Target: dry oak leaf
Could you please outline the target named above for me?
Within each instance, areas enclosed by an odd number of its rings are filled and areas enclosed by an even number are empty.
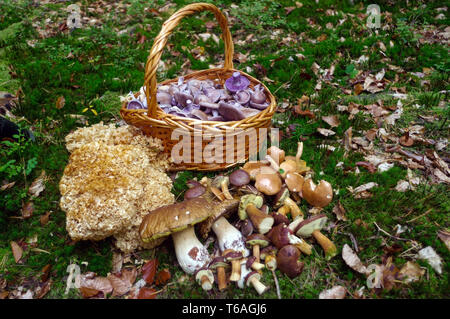
[[[347,291],[346,291],[345,287],[337,285],[338,286],[334,286],[330,289],[322,291],[319,295],[319,299],[344,299],[346,295]]]
[[[156,273],[156,272],[158,265],[158,261],[157,259],[153,259],[144,264],[141,271],[143,275],[143,279],[149,284],[152,284],[154,280]]]
[[[138,299],[156,299],[157,293],[157,291],[156,290],[152,288],[142,287],[139,291],[137,298]]]
[[[11,247],[15,262],[18,263],[22,257],[23,253],[23,250],[15,241],[11,241],[10,243]]]
[[[443,230],[439,230],[437,234],[439,238],[443,241],[449,251],[450,249],[450,232],[447,230],[441,229]]]
[[[400,270],[399,273],[400,278],[402,279],[404,283],[408,283],[418,281],[425,274],[425,270],[421,268],[418,264],[410,261],[407,261]]]
[[[60,98],[59,96],[56,102],[56,108],[59,109],[63,108],[65,104],[65,100],[64,96],[60,96]]]
[[[340,202],[339,200],[338,203],[334,206],[332,211],[336,216],[338,220],[347,221],[347,217],[345,216],[345,212],[346,212],[344,208]]]
[[[351,268],[359,273],[367,275],[371,274],[370,273],[366,266],[363,265],[361,261],[357,255],[351,248],[348,244],[345,244],[342,250],[342,257],[346,264]]]
[[[171,279],[171,274],[168,268],[165,268],[163,269],[157,273],[155,283],[156,285],[160,285],[164,284]]]
[[[34,206],[33,202],[28,202],[24,204],[22,208],[22,218],[26,219],[32,217],[34,210]]]
[[[94,273],[90,272],[79,276],[81,277],[80,278],[80,289],[85,288],[85,293],[88,294],[92,294],[93,292],[92,290],[96,290],[98,294],[98,292],[102,292],[105,296],[113,291],[113,288],[110,281],[105,277],[96,277]],[[86,290],[86,289],[90,289],[90,290]]]
[[[31,195],[32,199],[34,197],[40,196],[39,195],[45,188],[45,182],[47,178],[45,171],[42,171],[38,178],[35,179],[37,180],[34,180],[28,190],[28,194]]]
[[[332,115],[328,116],[322,116],[322,120],[324,121],[332,127],[338,127],[340,124],[340,122],[337,116],[338,115]]]

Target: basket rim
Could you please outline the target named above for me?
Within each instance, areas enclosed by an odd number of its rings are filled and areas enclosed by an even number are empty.
[[[127,113],[139,113],[148,119],[154,121],[159,121],[163,124],[169,124],[166,119],[177,122],[183,122],[185,125],[192,126],[196,124],[209,125],[213,125],[222,124],[216,127],[218,129],[225,127],[230,128],[236,128],[244,121],[244,123],[251,122],[266,114],[271,114],[275,113],[277,106],[276,99],[265,84],[243,71],[231,68],[218,67],[220,68],[212,68],[203,70],[199,70],[186,75],[182,75],[175,78],[165,80],[159,83],[159,85],[163,85],[177,81],[181,77],[187,78],[189,79],[194,77],[200,73],[203,74],[211,72],[238,72],[244,75],[258,84],[262,85],[266,92],[268,93],[269,105],[266,109],[262,110],[254,115],[238,121],[206,121],[178,116],[166,113],[157,105],[156,115],[162,115],[161,118],[153,118],[149,116],[148,109],[126,109],[127,101],[123,102],[120,111]],[[138,92],[134,93],[136,97],[139,92]],[[256,86],[254,85],[250,83],[250,86]]]

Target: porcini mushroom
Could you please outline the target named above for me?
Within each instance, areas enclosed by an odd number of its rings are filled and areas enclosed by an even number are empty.
[[[320,231],[325,225],[327,218],[325,214],[320,214],[315,216],[301,222],[296,228],[295,233],[299,236],[304,237],[308,237],[313,236],[319,244],[324,250],[326,259],[328,260],[334,257],[337,253],[337,249],[333,242],[320,232]]]
[[[281,206],[284,205],[289,207],[289,210],[293,219],[296,219],[300,217],[303,218],[304,214],[303,213],[296,203],[290,198],[289,190],[285,187],[283,187],[277,194],[274,199],[275,205],[276,208]]]
[[[204,198],[198,197],[178,203],[161,207],[154,210],[144,217],[139,230],[140,236],[144,243],[149,243],[172,234],[177,259],[182,269],[188,274],[192,274],[210,262],[210,256],[207,249],[203,245],[197,238],[194,231],[194,225],[206,219],[218,209],[218,206]]]
[[[203,290],[207,291],[212,289],[214,281],[214,276],[211,270],[207,268],[201,268],[196,272],[195,277],[196,280],[198,284],[200,284]]]
[[[321,180],[317,186],[311,179],[307,179],[304,183],[302,189],[302,196],[307,202],[313,206],[322,208],[328,205],[331,201],[333,197],[333,192],[331,184],[326,181]]]
[[[241,199],[239,206],[239,215],[241,219],[245,219],[248,216],[254,226],[260,234],[264,234],[268,232],[272,227],[274,220],[272,216],[266,214],[257,208],[262,207],[262,197],[253,195],[243,195]]]
[[[260,282],[261,276],[257,271],[253,271],[248,274],[247,275],[245,278],[246,285],[248,286],[252,285],[259,295],[261,295],[269,289],[270,288],[266,286]]]
[[[276,262],[277,260],[277,267],[290,278],[294,278],[302,273],[304,267],[304,263],[299,261],[300,254],[300,250],[296,246],[292,245],[287,245],[283,247],[278,251]]]
[[[219,247],[222,252],[228,249],[241,252],[245,257],[249,255],[249,252],[245,245],[245,239],[239,230],[229,223],[226,218],[237,209],[239,202],[237,199],[232,199],[217,203],[215,204],[221,208],[215,210],[215,213],[199,224],[199,231],[203,238],[206,238],[211,229],[213,230],[218,240]]]
[[[260,260],[260,249],[268,246],[269,244],[269,239],[265,236],[261,234],[251,234],[253,235],[248,236],[246,240],[246,245],[252,248],[252,252],[254,257],[256,257],[256,261],[259,262]]]
[[[237,252],[230,249],[226,249],[222,254],[222,256],[226,258],[226,260],[231,262],[232,270],[231,269],[231,274],[229,280],[232,281],[238,281],[241,277],[241,261],[243,257],[243,256],[242,252]]]
[[[211,262],[209,266],[210,270],[215,270],[217,274],[218,289],[221,291],[227,288],[227,282],[225,269],[230,267],[225,258],[226,257],[220,256],[216,256]]]

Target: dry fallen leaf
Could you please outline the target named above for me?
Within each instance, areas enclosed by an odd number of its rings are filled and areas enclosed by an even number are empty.
[[[94,273],[90,272],[85,274],[80,275],[80,289],[83,288],[87,288],[93,290],[101,291],[106,296],[107,294],[112,292],[113,288],[110,281],[105,277],[97,277]],[[90,291],[91,293],[94,291]]]
[[[425,274],[425,270],[421,268],[418,264],[410,261],[407,261],[400,270],[399,273],[400,278],[402,279],[404,283],[408,283],[418,281]]]
[[[168,268],[165,268],[158,272],[158,273],[156,276],[155,284],[157,285],[161,285],[166,283],[166,282],[170,280],[171,276],[171,274]]]
[[[40,223],[43,227],[44,226],[48,223],[50,216],[51,212],[49,211],[44,214],[40,216]]]
[[[35,180],[32,183],[28,190],[28,194],[31,195],[32,199],[34,197],[40,196],[39,195],[45,188],[45,182],[47,178],[45,171],[42,171],[39,177]]]
[[[441,229],[443,230],[439,230],[437,234],[439,238],[443,241],[449,251],[450,249],[450,232],[447,230]]]
[[[337,116],[338,115],[332,115],[328,116],[322,116],[322,120],[324,121],[332,127],[338,127],[340,124],[340,122]]]
[[[338,203],[334,206],[333,210],[332,210],[335,214],[338,220],[347,221],[347,217],[345,215],[345,210],[339,200]]]
[[[24,204],[22,208],[22,217],[25,219],[32,217],[34,210],[34,206],[33,202],[28,202]]]
[[[331,136],[337,134],[333,131],[328,129],[322,128],[317,128],[317,131],[321,134],[325,136]]]
[[[65,100],[64,96],[60,96],[60,98],[59,96],[56,102],[56,108],[59,109],[63,108],[65,104]]]
[[[16,263],[18,263],[22,257],[23,253],[23,250],[15,241],[11,241],[10,243],[13,255]]]
[[[142,287],[139,291],[139,293],[137,297],[137,299],[156,299],[157,293],[155,289],[151,288]]]
[[[155,277],[158,264],[158,260],[157,259],[153,259],[144,264],[144,265],[142,268],[143,279],[149,284],[152,284],[154,280]]]
[[[100,293],[100,291],[96,289],[92,288],[84,287],[80,287],[79,290],[83,297],[84,298],[90,298],[95,296]]]
[[[322,291],[319,295],[319,299],[344,299],[346,295],[346,289],[342,286],[335,286],[330,289]]]
[[[417,257],[418,258],[424,260],[426,260],[438,274],[442,274],[442,269],[441,264],[442,266],[442,260],[441,258],[430,245],[427,247],[422,249],[418,252]]]
[[[15,182],[13,182],[4,184],[0,187],[0,191],[3,191],[12,187],[15,185]]]
[[[359,258],[356,254],[350,247],[348,244],[345,244],[342,250],[342,257],[346,264],[351,268],[359,273],[367,275],[371,274],[370,273],[366,266],[364,266]]]

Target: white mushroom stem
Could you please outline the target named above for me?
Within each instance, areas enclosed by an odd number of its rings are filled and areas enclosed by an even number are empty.
[[[245,280],[246,276],[253,270],[247,268],[246,265],[246,261],[244,258],[244,260],[240,262],[240,270],[241,276],[237,283],[239,288],[244,289],[245,287]]]
[[[303,142],[298,142],[298,146],[296,156],[295,155],[296,159],[297,164],[298,163],[302,155],[303,151]]]
[[[212,284],[209,279],[208,276],[205,275],[201,277],[201,286],[203,290],[207,291],[212,289]]]
[[[256,276],[254,276],[250,278],[249,281],[258,293],[260,295],[261,295],[267,290],[267,286],[260,282]]]
[[[191,226],[186,229],[172,234],[177,259],[182,269],[188,274],[192,274],[196,271],[204,266],[210,262],[210,256],[207,250],[203,245],[198,239],[195,234],[194,227]]]
[[[240,231],[228,222],[226,218],[220,217],[213,223],[212,228],[218,239],[219,247],[222,252],[228,249],[230,249],[238,252],[242,252],[243,256],[246,257],[250,254],[249,250],[246,247],[244,238]]]

